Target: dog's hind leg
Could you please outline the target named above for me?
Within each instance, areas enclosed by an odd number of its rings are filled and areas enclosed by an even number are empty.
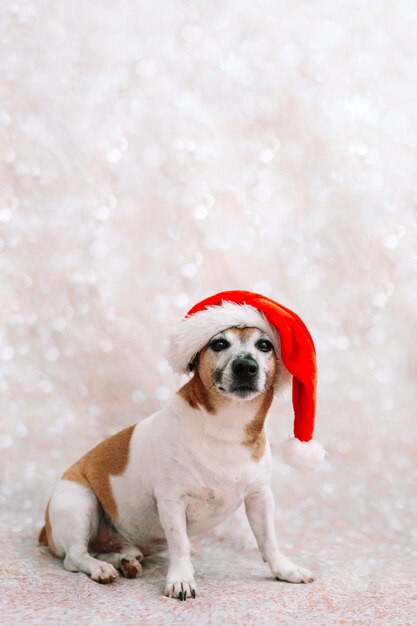
[[[100,517],[99,526],[96,534],[89,543],[88,551],[99,559],[111,564],[122,573],[122,575],[128,578],[137,578],[142,572],[142,568],[140,564],[144,557],[139,547],[127,538],[121,535],[109,520],[107,516],[103,513]]]
[[[103,553],[98,554],[97,558],[103,561],[105,561],[111,564],[122,573],[123,576],[129,578],[135,578],[141,575],[142,569],[140,562],[143,558],[143,556],[139,549],[135,546],[123,548],[121,552]]]
[[[69,480],[61,479],[57,484],[52,495],[49,506],[49,516],[51,527],[52,537],[56,555],[64,559],[64,568],[70,571],[81,571],[90,575],[93,580],[102,583],[109,583],[116,579],[118,575],[113,565],[93,557],[88,552],[88,542],[97,532],[99,521],[99,504],[95,495],[88,487]]]

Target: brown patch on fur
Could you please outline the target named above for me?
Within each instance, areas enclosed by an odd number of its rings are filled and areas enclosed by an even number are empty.
[[[266,434],[264,429],[264,425],[267,413],[272,403],[274,391],[274,381],[277,369],[277,360],[274,352],[271,352],[271,367],[268,372],[266,382],[266,390],[261,397],[261,403],[252,421],[245,425],[245,429],[247,437],[242,444],[252,449],[252,459],[258,461],[264,454],[266,442]]]
[[[241,340],[245,341],[253,334],[254,330],[260,330],[254,327],[242,327],[244,328],[236,327],[230,327],[228,330],[239,336],[240,336]]]
[[[76,482],[89,488],[93,491],[104,510],[112,520],[117,520],[117,506],[114,499],[110,483],[110,475],[118,475],[122,473],[128,464],[129,445],[135,425],[132,425],[101,442],[65,471],[61,478]]]
[[[39,545],[44,546],[48,546],[51,552],[55,554],[56,552],[52,537],[52,530],[50,522],[49,513],[49,508],[50,500],[48,502],[45,513],[45,524],[40,531],[38,539]]]
[[[215,414],[221,406],[226,406],[230,401],[230,399],[223,397],[213,384],[212,378],[212,374],[216,364],[216,356],[206,345],[199,353],[195,373],[192,379],[176,392],[184,398],[192,408],[197,408],[200,406],[206,409],[208,413]]]
[[[100,554],[101,553],[109,553],[121,551],[126,544],[126,540],[112,527],[110,522],[107,517],[103,515],[100,519],[98,529],[96,535],[90,538],[88,545],[88,552]]]
[[[198,406],[202,406],[211,414],[215,413],[215,408],[209,393],[202,381],[198,370],[197,370],[191,380],[187,382],[184,386],[180,388],[177,392],[192,408],[198,408]]]
[[[264,428],[265,419],[273,399],[273,385],[270,385],[262,397],[262,401],[252,421],[245,425],[246,438],[243,442],[244,445],[250,448],[252,452],[251,456],[253,460],[258,461],[264,454],[266,442],[266,434]]]
[[[119,568],[123,576],[127,578],[135,578],[140,575],[142,571],[142,567],[139,562],[135,559],[122,559]]]
[[[39,545],[44,546],[48,545],[46,530],[45,526],[43,526],[40,532],[38,537],[38,541]]]

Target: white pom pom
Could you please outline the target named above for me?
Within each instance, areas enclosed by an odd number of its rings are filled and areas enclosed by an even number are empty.
[[[299,470],[313,470],[318,468],[323,461],[327,453],[319,443],[313,440],[307,442],[303,442],[296,438],[291,438],[283,444],[282,454],[286,463]]]

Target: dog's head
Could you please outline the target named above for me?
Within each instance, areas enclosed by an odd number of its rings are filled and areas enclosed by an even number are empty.
[[[231,327],[213,336],[208,343],[196,356],[190,365],[190,369],[197,369],[200,377],[206,389],[210,390],[214,389],[223,396],[240,400],[250,400],[267,391],[275,381],[280,360],[275,351],[272,343],[268,336],[258,328],[250,327],[241,328]]]

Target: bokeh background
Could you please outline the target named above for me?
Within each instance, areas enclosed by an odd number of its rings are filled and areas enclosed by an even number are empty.
[[[0,436],[0,503],[7,610],[21,619],[35,619],[23,567],[42,585],[39,568],[49,580],[74,585],[65,600],[71,619],[87,620],[70,601],[90,581],[61,571],[61,565],[36,546],[36,537],[53,484],[65,468],[103,438],[159,409],[183,380],[171,373],[165,359],[167,329],[198,300],[226,288],[258,291],[297,311],[309,328],[317,346],[319,380],[316,436],[330,453],[324,467],[314,474],[300,474],[282,464],[280,442],[292,432],[290,391],[276,399],[268,421],[275,462],[273,485],[277,500],[277,529],[285,551],[320,572],[314,587],[279,586],[281,623],[340,623],[404,623],[411,619],[410,588],[417,549],[412,537],[417,513],[415,503],[416,383],[415,232],[417,113],[417,4],[412,0],[263,1],[90,1],[4,1],[0,9],[0,247],[1,251]],[[225,555],[230,546],[242,546],[264,574],[242,511],[218,530],[211,550],[199,543],[207,588],[234,566],[238,582],[242,576],[242,552]],[[149,584],[135,588],[142,606],[150,601],[150,619],[165,620],[172,605],[159,597],[164,565],[157,560],[149,571]],[[257,615],[248,589],[234,588],[237,615],[246,607],[245,624],[273,620],[275,613]],[[111,602],[99,623],[117,623]],[[197,603],[184,623],[202,623]],[[43,621],[52,615],[52,605],[36,606]],[[249,571],[245,582],[255,594]]]

